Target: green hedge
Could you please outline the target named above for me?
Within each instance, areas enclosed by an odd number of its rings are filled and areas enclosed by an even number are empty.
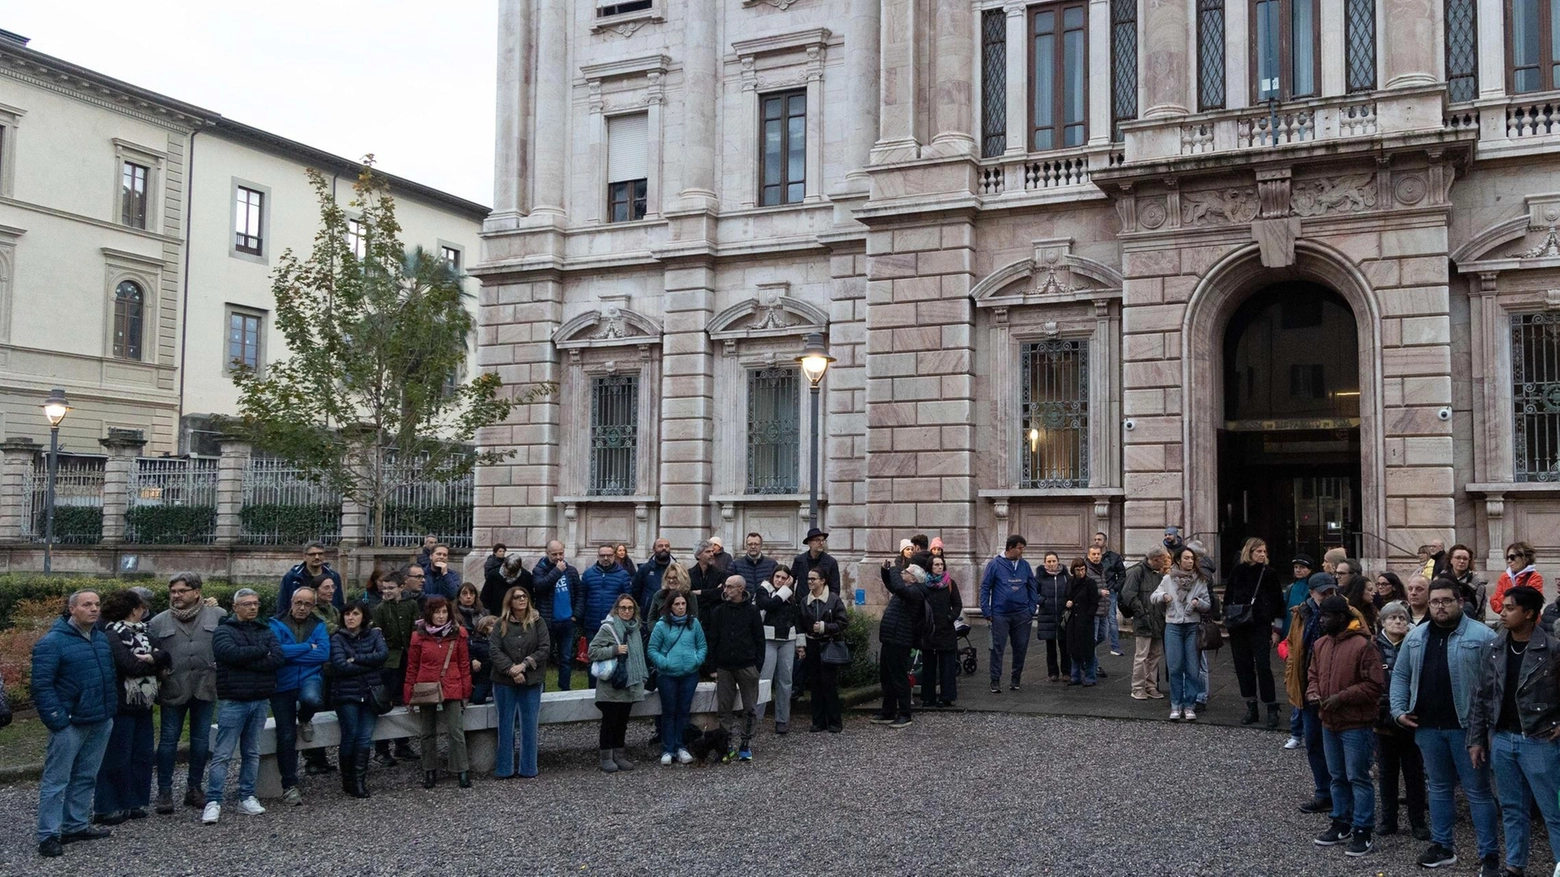
[[[247,542],[256,536],[274,534],[276,544],[301,544],[321,538],[322,534],[339,534],[341,527],[341,511],[340,506],[267,504],[244,506],[240,515]]]
[[[458,544],[468,538],[472,528],[473,508],[472,504],[429,506],[423,507],[407,504],[387,503],[384,510],[385,533],[412,532],[418,534],[419,545],[421,534],[434,533],[456,547],[466,547]]]
[[[154,593],[153,607],[156,612],[168,607],[166,580],[161,578],[120,579],[72,576],[47,575],[39,573],[0,574],[0,628],[10,627],[13,607],[19,601],[57,598],[62,600],[72,592],[85,588],[107,592],[139,585],[150,588]],[[234,591],[244,587],[254,588],[261,597],[261,617],[268,617],[274,613],[279,584],[242,585],[221,581],[205,581],[202,592],[205,597],[216,597],[223,608],[230,608]]]
[[[56,544],[79,544],[94,545],[101,542],[102,534],[102,509],[98,506],[57,506],[54,512],[54,536]],[[40,508],[35,521],[35,531],[41,541],[46,524],[44,511]]]
[[[130,508],[126,515],[127,530],[126,540],[134,544],[156,545],[161,544],[208,544],[214,536],[217,515],[215,506],[146,505]]]
[[[856,611],[847,611],[849,621],[845,633],[845,639],[851,651],[853,661],[840,672],[838,683],[841,689],[879,683],[878,663],[873,658],[871,643],[875,621],[865,613]]]

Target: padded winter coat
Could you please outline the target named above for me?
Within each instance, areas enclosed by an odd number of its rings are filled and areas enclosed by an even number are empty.
[[[576,605],[581,610],[575,614],[580,630],[587,631],[597,630],[610,613],[618,596],[630,591],[631,575],[619,565],[614,565],[604,570],[598,563],[581,572],[582,594],[576,597]]]
[[[472,695],[470,659],[467,632],[457,623],[450,625],[450,633],[443,636],[435,636],[428,633],[423,624],[419,622],[406,652],[403,702],[410,702],[414,685],[419,682],[442,682],[443,699],[465,701]],[[446,655],[452,649],[447,668],[445,670]]]
[[[698,619],[685,615],[680,623],[666,617],[656,623],[651,635],[647,652],[650,664],[666,677],[684,676],[698,672],[708,657],[708,646],[702,625]]]
[[[269,625],[258,620],[242,621],[231,615],[224,619],[213,636],[213,651],[217,664],[217,693],[220,700],[247,701],[267,699],[276,691],[277,671],[284,665],[286,660],[278,640]]]
[[[330,658],[332,670],[331,703],[362,703],[367,700],[369,687],[379,681],[389,651],[380,630],[368,627],[362,634],[355,636],[344,630],[338,630],[330,639]]]
[[[1070,580],[1066,570],[1059,570],[1054,575],[1042,568],[1037,574],[1038,588],[1038,600],[1036,618],[1037,640],[1054,640],[1061,638],[1061,620],[1064,612],[1070,586]]]
[[[331,649],[326,623],[317,616],[311,614],[304,623],[309,629],[303,641],[297,639],[289,624],[281,618],[273,617],[269,622],[270,627],[281,647],[286,662],[276,673],[276,691],[298,691],[306,681],[321,677],[324,665],[329,662]]]
[[[881,578],[891,597],[881,619],[879,633],[880,642],[884,645],[916,647],[920,645],[924,626],[925,602],[928,588],[923,584],[905,584],[897,570],[891,567],[881,569]]]
[[[40,718],[49,730],[57,733],[72,725],[87,725],[113,719],[116,714],[118,681],[110,643],[106,633],[96,628],[84,635],[66,618],[58,619],[32,650],[31,694]]]

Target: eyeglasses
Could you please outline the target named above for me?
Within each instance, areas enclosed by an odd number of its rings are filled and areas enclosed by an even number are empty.
[[[193,589],[185,588],[180,588],[178,589],[170,589],[169,594],[172,596],[178,596],[186,594],[193,593]]]
[[[234,608],[251,608],[259,606],[259,600],[252,600],[249,601],[234,602]]]
[[[1509,561],[1514,561],[1520,559],[1523,555],[1513,554],[1507,554],[1505,559]]]
[[[1428,605],[1433,606],[1452,606],[1457,605],[1458,601],[1454,598],[1447,599],[1430,599]]]

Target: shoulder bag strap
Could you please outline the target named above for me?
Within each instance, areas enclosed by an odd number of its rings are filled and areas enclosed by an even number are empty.
[[[454,651],[455,642],[451,642],[442,665],[439,680],[442,683]]]

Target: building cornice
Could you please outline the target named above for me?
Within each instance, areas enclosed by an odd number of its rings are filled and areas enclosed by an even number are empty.
[[[0,41],[0,72],[35,86],[172,130],[188,133],[213,123],[219,117],[216,113],[128,83],[8,41]]]

